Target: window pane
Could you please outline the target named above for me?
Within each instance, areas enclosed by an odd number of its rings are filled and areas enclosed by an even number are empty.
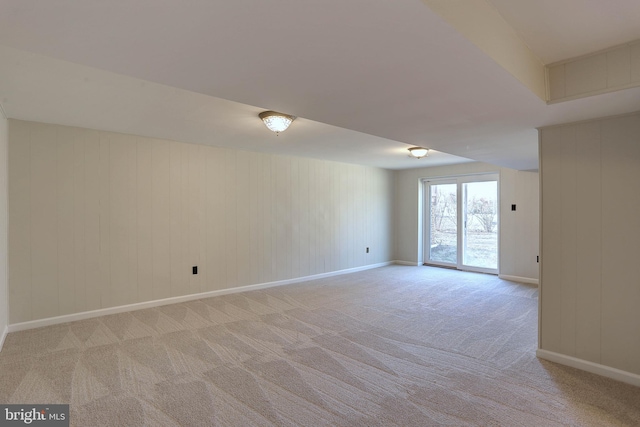
[[[430,261],[444,263],[457,264],[457,184],[434,184],[430,186],[430,252]]]
[[[463,191],[465,207],[464,212],[463,264],[468,266],[493,269],[497,269],[498,249],[497,231],[498,227],[497,202],[497,181],[489,181],[485,182],[463,183]]]

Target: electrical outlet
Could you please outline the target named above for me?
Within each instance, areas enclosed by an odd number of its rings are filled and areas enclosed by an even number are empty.
[[[366,253],[369,253],[369,247],[366,248]]]
[[[197,275],[198,273],[198,268],[197,266],[193,266],[192,269],[192,273],[193,275]]]
[[[512,204],[511,206],[511,210],[514,211],[516,211],[516,204]]]

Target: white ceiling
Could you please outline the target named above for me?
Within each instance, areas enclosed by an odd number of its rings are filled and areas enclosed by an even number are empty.
[[[0,0],[0,81],[0,101],[8,117],[79,126],[249,150],[314,157],[398,169],[466,161],[443,153],[420,161],[407,157],[406,147],[419,144],[462,157],[519,169],[537,169],[537,135],[534,127],[640,110],[640,88],[552,105],[547,105],[418,0],[325,0],[321,2],[238,0],[233,1],[159,2],[155,0],[132,0],[128,2]],[[629,12],[632,1],[564,0],[560,2],[490,0],[541,59],[583,54],[583,38],[589,31],[575,24],[599,11],[604,3],[613,15]],[[268,132],[256,118],[259,111],[271,109],[299,116],[290,129],[278,136]],[[623,14],[623,21],[607,20],[598,34],[606,43],[635,33],[638,20]],[[566,36],[560,51],[556,43],[544,44],[548,33]],[[571,5],[572,13],[560,18],[551,4]],[[547,31],[537,35],[535,28],[543,22]]]
[[[631,41],[640,40],[640,1],[636,0],[489,0],[508,23],[516,29],[529,48],[546,64],[591,53]]]

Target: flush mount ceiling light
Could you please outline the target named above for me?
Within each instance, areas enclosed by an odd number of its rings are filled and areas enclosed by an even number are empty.
[[[261,113],[260,112],[259,116],[267,127],[270,130],[277,133],[282,132],[287,129],[292,122],[295,118],[297,117],[273,111],[265,111]]]
[[[424,157],[428,157],[429,153],[429,149],[421,147],[413,147],[408,149],[409,153],[410,151],[410,156],[414,157],[419,159]]]

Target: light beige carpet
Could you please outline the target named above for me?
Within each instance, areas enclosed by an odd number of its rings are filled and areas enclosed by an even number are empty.
[[[537,335],[537,288],[508,282],[492,276],[425,267],[393,266],[299,284],[160,307],[10,334],[0,355],[0,403],[70,403],[72,426],[212,426],[276,426],[394,426],[471,425],[540,426],[573,425],[583,426],[640,425],[640,389],[535,358]]]

